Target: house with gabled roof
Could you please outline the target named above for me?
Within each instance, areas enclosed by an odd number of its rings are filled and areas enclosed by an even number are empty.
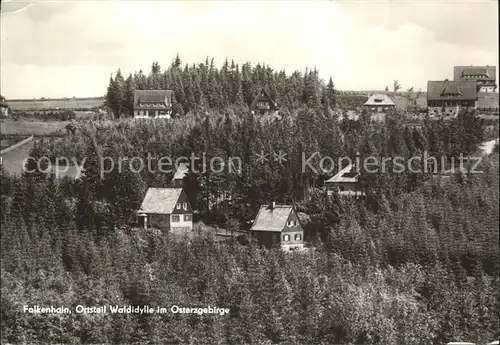
[[[169,118],[172,114],[172,100],[173,90],[135,90],[134,93],[134,105],[133,103],[134,118]]]
[[[274,202],[269,205],[262,205],[259,210],[257,215],[250,229],[252,237],[256,239],[258,243],[267,247],[279,246],[284,250],[288,251],[295,250],[299,250],[304,248],[304,239],[303,241],[304,232],[301,223],[293,206],[289,205],[276,205]]]
[[[179,235],[186,234],[192,231],[193,227],[192,217],[193,213],[192,209],[185,192],[182,188],[149,188],[138,212],[138,217],[142,218],[145,229],[149,226]]]
[[[274,99],[270,96],[268,91],[264,88],[262,88],[254,99],[250,106],[250,109],[253,115],[277,115],[279,111],[278,105]]]
[[[361,189],[359,185],[359,173],[353,164],[348,164],[348,165],[339,171],[339,172],[329,179],[325,181],[326,192],[327,196],[332,196],[336,194],[340,196],[356,197],[360,197],[364,196],[364,192]]]
[[[390,110],[395,108],[395,104],[391,98],[386,94],[372,94],[369,98],[363,105],[363,106],[374,120],[383,121],[385,120],[385,116]]]
[[[470,66],[454,66],[454,80],[457,81],[462,80],[477,81],[477,92],[495,92],[496,88],[496,66]]]
[[[476,108],[478,99],[477,84],[477,80],[455,80],[453,81],[446,80],[442,81],[428,81],[427,92],[427,100],[428,112],[430,116],[441,115],[452,116],[456,116],[461,108]]]

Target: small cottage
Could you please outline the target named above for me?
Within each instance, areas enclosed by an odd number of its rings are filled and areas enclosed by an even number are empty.
[[[360,188],[358,178],[359,180],[359,174],[356,170],[353,164],[349,164],[338,172],[338,173],[331,178],[325,181],[325,184],[327,196],[331,196],[335,194],[342,196],[355,197],[359,197],[364,195],[364,192]]]
[[[266,90],[265,88],[262,88],[254,99],[250,107],[252,114],[257,115],[278,115],[279,109],[277,104],[274,100]]]
[[[134,118],[140,119],[141,118],[170,118],[172,111],[172,98],[173,90],[135,90],[134,95]]]
[[[304,246],[303,233],[303,229],[295,210],[293,206],[287,205],[277,205],[273,203],[269,205],[262,205],[254,221],[250,230],[253,237],[257,240],[259,244],[270,247],[278,245],[284,250],[288,251],[295,250],[301,250]]]
[[[185,192],[182,188],[149,188],[138,212],[138,216],[146,229],[149,226],[153,227],[179,235],[185,234],[191,232],[193,228],[192,215],[192,209]]]

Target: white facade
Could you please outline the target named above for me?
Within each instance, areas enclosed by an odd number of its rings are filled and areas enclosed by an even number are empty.
[[[171,116],[170,111],[160,110],[141,110],[135,109],[134,112],[134,118],[139,119],[145,119],[150,118],[154,119],[163,118],[169,119]]]
[[[479,91],[480,92],[494,92],[495,90],[496,89],[492,86],[482,86]]]
[[[184,234],[192,231],[193,227],[192,218],[192,214],[174,214],[170,215],[170,229],[173,235],[174,234]]]

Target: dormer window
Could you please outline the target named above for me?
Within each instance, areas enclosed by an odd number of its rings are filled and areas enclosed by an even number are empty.
[[[384,101],[381,99],[377,99],[379,98],[373,100],[377,103],[381,103]]]

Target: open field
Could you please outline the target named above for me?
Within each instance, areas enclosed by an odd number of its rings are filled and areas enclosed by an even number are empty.
[[[4,153],[1,157],[2,163],[6,171],[11,175],[18,175],[22,174],[23,170],[23,162],[25,158],[29,157],[30,152],[34,145],[34,141],[30,141],[32,142],[27,143],[8,152]],[[78,174],[78,169],[74,166],[62,166],[58,168],[54,166],[51,166],[51,170],[55,173],[57,177],[61,178],[67,176],[71,178],[75,178]]]
[[[2,120],[0,123],[0,131],[1,135],[10,135],[14,134],[19,135],[33,135],[38,136],[43,135],[52,134],[59,130],[63,132],[65,131],[65,126],[71,121],[24,121]]]
[[[5,169],[9,174],[13,175],[17,175],[22,173],[23,169],[23,160],[28,157],[31,150],[35,142],[31,141],[31,142],[21,146],[17,148],[2,155],[2,163]]]
[[[59,108],[60,109],[72,109],[91,108],[102,105],[104,101],[104,97],[93,97],[89,98],[76,98],[54,99],[45,99],[23,100],[7,100],[7,102],[12,109],[16,110],[39,109],[38,110]]]

